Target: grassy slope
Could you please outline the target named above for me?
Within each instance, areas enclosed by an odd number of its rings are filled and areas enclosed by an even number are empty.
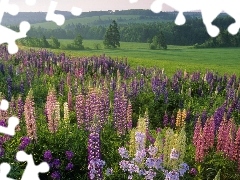
[[[101,20],[116,20],[120,18],[125,19],[127,20],[122,21],[118,21],[118,24],[137,23],[156,22],[156,19],[144,19],[140,20],[139,17],[141,16],[137,15],[102,15],[101,17],[100,15]],[[75,24],[80,23],[84,25],[107,25],[108,27],[109,23],[105,24],[104,23],[98,24],[100,23],[95,24],[97,23],[95,22],[99,20],[99,18],[98,16],[87,17],[83,17],[79,16],[81,17],[66,20],[62,27],[63,28],[68,24]],[[32,24],[33,27],[37,27],[39,26],[43,28],[50,29],[55,29],[60,27],[55,24],[57,23],[51,22],[43,22],[45,23],[40,23]],[[161,20],[160,18],[157,20]]]
[[[67,55],[76,57],[87,56],[100,55],[105,54],[113,58],[123,58],[127,57],[130,65],[135,67],[140,66],[153,67],[157,67],[164,68],[167,74],[173,74],[176,70],[180,69],[184,70],[185,68],[188,72],[197,71],[206,72],[207,69],[216,71],[223,75],[224,73],[233,74],[234,73],[240,76],[239,48],[230,48],[208,49],[192,49],[191,47],[183,46],[173,46],[169,45],[167,50],[150,50],[147,43],[141,43],[121,42],[121,48],[115,49],[104,49],[103,46],[102,41],[96,40],[83,40],[83,46],[91,48],[88,50],[75,51],[73,50],[64,50]],[[98,43],[101,45],[101,49],[98,50],[94,49],[94,43]],[[61,44],[71,43],[73,40],[60,40]],[[63,50],[52,50],[58,53],[63,52]]]

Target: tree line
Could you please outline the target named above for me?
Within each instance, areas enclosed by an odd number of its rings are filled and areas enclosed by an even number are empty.
[[[211,38],[208,34],[204,25],[203,24],[202,19],[197,18],[193,19],[188,19],[186,23],[182,26],[178,26],[173,22],[164,22],[142,23],[133,23],[125,25],[120,23],[118,26],[118,32],[119,40],[125,42],[140,42],[149,43],[151,50],[158,47],[164,49],[164,45],[159,45],[159,42],[157,42],[158,36],[163,35],[165,44],[180,45],[195,45],[195,47],[236,47],[240,46],[240,34],[233,36],[229,34],[226,30],[228,26],[232,23],[234,23],[234,19],[224,16],[217,19],[212,23],[217,26],[221,29],[221,34],[216,38]],[[28,37],[40,38],[44,36],[48,39],[54,36],[55,38],[62,39],[74,39],[79,33],[83,39],[105,40],[106,32],[107,34],[110,27],[104,26],[92,26],[77,24],[71,24],[64,28],[52,29],[45,29],[40,27],[36,28],[32,28],[28,33]],[[111,28],[115,27],[113,24]]]

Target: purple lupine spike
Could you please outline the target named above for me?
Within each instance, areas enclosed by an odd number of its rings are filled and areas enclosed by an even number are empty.
[[[206,109],[203,110],[205,111],[203,111],[201,116],[202,124],[203,125],[204,125],[207,119],[208,118]]]
[[[124,89],[121,87],[119,87],[119,88],[115,90],[114,97],[114,110],[113,114],[114,120],[114,127],[116,128],[119,135],[124,135],[126,131],[127,125],[127,105],[128,101],[124,93]]]
[[[90,132],[88,140],[88,166],[89,174],[88,172],[89,178],[90,179],[99,179],[99,180],[103,178],[103,173],[102,169],[104,165],[104,161],[101,160],[101,156],[100,141],[100,135],[98,130],[92,130],[94,131]]]
[[[176,123],[176,120],[173,114],[172,114],[171,118],[170,122],[171,120],[171,127],[174,128]]]
[[[169,121],[168,120],[168,114],[166,112],[166,110],[163,118],[163,123],[164,127],[168,126]]]
[[[85,100],[84,95],[80,93],[80,94],[76,96],[76,108],[77,124],[78,128],[82,127],[84,125],[85,119],[85,111],[84,113],[85,105]]]
[[[223,105],[217,109],[214,114],[215,127],[215,131],[218,130],[219,127],[222,120],[223,120],[225,109],[225,105]]]
[[[100,102],[99,97],[96,91],[96,89],[90,88],[89,93],[86,98],[85,103],[85,124],[84,122],[86,130],[89,130],[90,127],[93,122],[94,118],[94,115],[99,116],[99,104]]]

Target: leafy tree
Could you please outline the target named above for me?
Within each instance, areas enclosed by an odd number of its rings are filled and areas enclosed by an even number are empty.
[[[60,43],[57,38],[56,38],[52,36],[50,39],[51,39],[51,47],[55,49],[59,49],[60,45]]]
[[[84,46],[82,45],[83,41],[83,39],[81,35],[79,34],[75,37],[74,42],[74,46],[78,49],[84,49]]]
[[[162,31],[161,31],[158,36],[158,42],[159,48],[167,49],[167,46],[166,39]]]
[[[118,28],[118,26],[115,20],[113,20],[112,24],[110,24],[108,29],[107,30],[105,34],[104,43],[103,41],[104,46],[108,48],[111,47],[113,48],[120,47],[120,34]]]
[[[154,36],[152,40],[151,49],[157,49],[156,48],[163,49],[167,49],[167,46],[165,37],[162,31],[159,33],[159,34]],[[156,47],[154,48],[153,47],[154,45]]]
[[[41,46],[45,48],[51,47],[50,46],[47,40],[46,41],[46,37],[43,35],[41,39]]]

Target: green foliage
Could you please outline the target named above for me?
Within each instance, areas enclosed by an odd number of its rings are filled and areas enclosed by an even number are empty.
[[[105,34],[104,41],[103,43],[106,48],[113,48],[120,47],[120,36],[118,28],[118,26],[115,20],[111,23],[113,24],[110,24],[108,29],[107,30]]]
[[[50,46],[51,44],[51,48],[55,49],[59,49],[60,47],[60,43],[57,38],[56,38],[52,36],[50,39],[51,39]]]
[[[94,43],[93,45],[95,50],[96,48],[97,50],[101,49],[101,45],[98,43]]]
[[[162,31],[161,30],[159,34],[154,36],[152,40],[152,44],[150,44],[150,49],[155,49],[157,48],[166,50],[167,48],[166,39]]]
[[[44,48],[49,48],[50,46],[49,42],[47,41],[45,36],[44,35],[41,39],[41,46]]]
[[[80,49],[80,50],[84,49],[84,46],[82,45],[83,41],[83,39],[81,35],[79,34],[75,37],[74,42],[73,50],[75,46],[76,49]]]

